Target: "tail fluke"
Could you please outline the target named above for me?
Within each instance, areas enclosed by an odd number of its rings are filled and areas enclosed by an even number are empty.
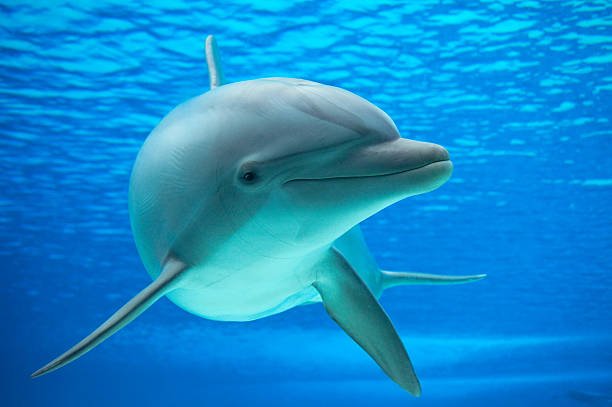
[[[431,285],[436,284],[458,284],[471,282],[480,280],[486,277],[486,274],[468,275],[457,276],[428,274],[419,273],[386,271],[382,270],[382,279],[383,289],[389,288],[394,286],[403,285],[414,285],[418,284],[422,285],[427,284]]]
[[[157,279],[144,289],[116,312],[106,321],[90,334],[70,349],[35,372],[30,376],[33,378],[43,375],[59,368],[78,358],[96,346],[133,320],[160,298],[175,287],[176,280],[186,268],[184,264],[178,260],[170,259],[166,263],[162,272]]]

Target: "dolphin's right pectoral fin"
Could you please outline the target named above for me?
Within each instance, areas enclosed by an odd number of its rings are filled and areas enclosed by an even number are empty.
[[[34,378],[58,369],[83,355],[106,339],[133,320],[160,298],[175,287],[181,275],[186,269],[186,265],[182,262],[173,258],[168,258],[160,275],[149,285],[117,311],[106,321],[90,334],[67,351],[38,370],[31,375]]]
[[[369,289],[340,253],[334,250],[330,250],[329,256],[320,266],[314,286],[321,295],[325,308],[329,314],[378,364],[387,375],[414,396],[420,396],[421,390],[419,382],[407,353],[388,316]]]

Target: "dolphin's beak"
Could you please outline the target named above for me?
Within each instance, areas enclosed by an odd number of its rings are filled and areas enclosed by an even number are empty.
[[[434,163],[450,161],[450,157],[448,151],[440,145],[400,138],[390,141],[376,144],[355,150],[349,154],[345,161],[342,163],[346,170],[354,172],[356,176],[370,176],[391,175],[411,171],[422,168]]]
[[[306,176],[292,179],[286,182],[283,188],[294,205],[319,216],[313,218],[308,227],[324,229],[331,219],[335,220],[334,234],[342,233],[382,209],[406,197],[431,191],[446,182],[451,175],[453,167],[446,149],[438,145],[405,139],[397,139],[376,144],[349,149],[332,161],[309,167]]]
[[[440,145],[399,138],[393,140],[355,148],[347,150],[344,154],[337,157],[329,164],[320,166],[309,167],[309,172],[291,179],[286,183],[310,181],[340,181],[355,178],[362,179],[372,177],[389,176],[420,169],[435,163],[447,163],[446,167],[452,168],[448,151]]]

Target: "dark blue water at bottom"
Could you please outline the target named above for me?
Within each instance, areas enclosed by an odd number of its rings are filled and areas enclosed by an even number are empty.
[[[349,340],[334,334],[303,335],[293,338],[283,338],[267,333],[242,338],[251,342],[249,347],[230,339],[211,353],[218,355],[202,359],[197,356],[190,360],[171,359],[184,352],[199,355],[198,347],[207,347],[205,338],[189,350],[175,351],[173,342],[168,339],[164,355],[133,344],[102,350],[65,370],[32,383],[22,379],[28,372],[22,368],[3,378],[3,386],[9,390],[8,405],[106,406],[157,405],[266,405],[275,406],[298,405],[411,405],[434,406],[463,405],[478,406],[605,406],[610,405],[609,338],[546,338],[485,341],[481,339],[431,338],[417,342],[406,340],[422,378],[423,394],[420,399],[414,399],[392,382]],[[46,355],[26,360],[31,367],[43,359]],[[237,354],[233,352],[244,352],[247,347],[249,354]],[[323,341],[313,345],[309,340]]]

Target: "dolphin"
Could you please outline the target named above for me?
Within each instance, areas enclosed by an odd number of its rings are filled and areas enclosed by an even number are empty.
[[[447,151],[439,145],[401,138],[397,128],[388,115],[365,99],[343,89],[301,79],[285,78],[263,78],[224,85],[216,43],[210,35],[205,46],[211,90],[174,108],[149,135],[137,156],[130,179],[129,210],[132,230],[140,257],[153,281],[78,344],[32,374],[34,378],[61,367],[83,355],[137,317],[163,296],[190,313],[209,319],[225,321],[249,321],[279,313],[297,306],[322,302],[330,317],[375,360],[388,376],[413,395],[420,396],[422,389],[406,350],[389,317],[377,301],[385,288],[407,284],[462,283],[481,279],[486,275],[446,276],[380,270],[367,247],[358,224],[384,208],[404,198],[436,189],[450,177],[453,168]]]

